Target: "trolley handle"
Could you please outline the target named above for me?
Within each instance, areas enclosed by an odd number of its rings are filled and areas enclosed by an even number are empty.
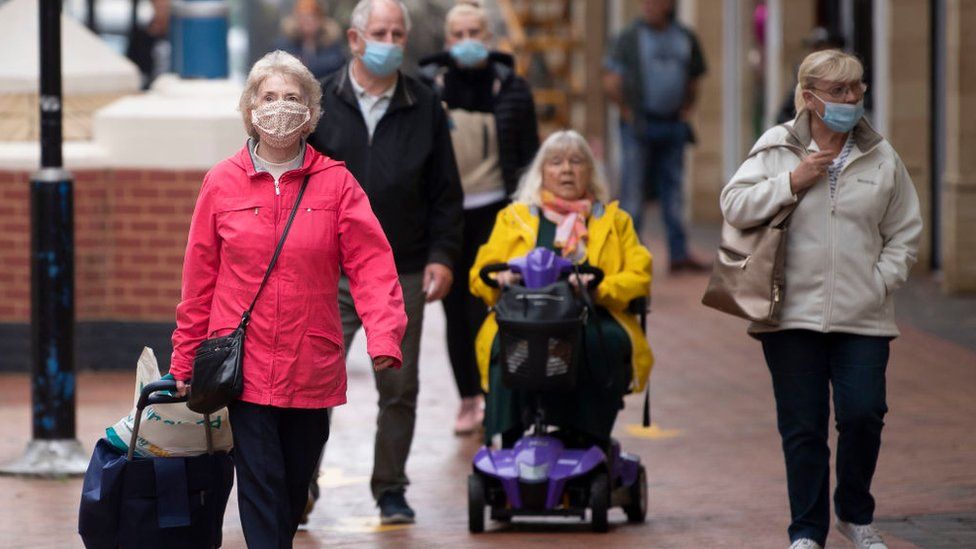
[[[186,402],[187,398],[186,396],[181,397],[173,395],[162,394],[167,391],[172,392],[176,391],[176,380],[160,380],[145,385],[142,390],[137,405],[137,409],[141,412],[147,405],[158,404]]]
[[[508,263],[493,263],[480,268],[479,275],[482,281],[487,285],[492,288],[498,289],[500,286],[497,280],[489,275],[493,273],[510,270],[510,267]]]
[[[138,434],[144,409],[150,405],[159,404],[182,403],[187,401],[188,396],[177,396],[173,394],[165,394],[165,392],[176,392],[176,380],[160,380],[145,385],[142,389],[137,405],[132,432],[128,447],[126,461],[132,461],[134,457],[134,451],[138,438]],[[210,414],[204,414],[204,421],[208,454],[213,454],[212,429],[210,419]]]

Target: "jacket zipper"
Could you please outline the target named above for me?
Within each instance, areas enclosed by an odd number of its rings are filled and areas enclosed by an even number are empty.
[[[830,323],[829,319],[831,314],[835,280],[834,266],[835,262],[835,253],[834,230],[835,212],[833,199],[831,199],[831,208],[828,217],[828,243],[827,266],[827,284],[822,325],[822,331],[826,332]]]
[[[830,324],[830,316],[832,313],[832,307],[833,295],[835,287],[836,275],[834,268],[836,261],[835,223],[836,219],[836,208],[839,196],[842,189],[842,178],[843,174],[853,163],[867,155],[869,151],[849,160],[841,169],[837,176],[837,184],[831,197],[828,188],[828,195],[830,202],[830,210],[828,218],[828,255],[827,274],[829,278],[827,282],[828,286],[825,298],[825,305],[822,323],[822,331],[828,331]]]
[[[275,313],[273,321],[273,337],[272,352],[269,376],[269,388],[271,393],[269,396],[269,405],[274,405],[273,396],[275,391],[276,361],[279,337],[280,297],[280,292],[279,285],[275,282]],[[279,218],[281,210],[281,200],[279,182],[276,179],[275,184],[276,195],[274,200],[273,217],[273,225],[272,254],[279,238],[278,234]]]

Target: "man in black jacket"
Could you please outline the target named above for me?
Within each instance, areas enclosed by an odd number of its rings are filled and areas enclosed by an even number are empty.
[[[462,228],[462,193],[445,113],[431,89],[399,71],[410,25],[409,15],[402,2],[394,0],[361,0],[353,11],[347,37],[353,60],[344,68],[323,80],[322,119],[308,142],[324,154],[344,162],[365,191],[391,245],[400,277],[408,323],[401,349],[403,362],[401,369],[375,372],[379,401],[371,490],[379,506],[382,524],[414,522],[414,513],[404,498],[407,480],[405,468],[414,430],[418,382],[418,359],[424,304],[444,298],[453,281],[452,269],[460,253]],[[346,281],[340,282],[339,298],[347,349],[360,324]]]

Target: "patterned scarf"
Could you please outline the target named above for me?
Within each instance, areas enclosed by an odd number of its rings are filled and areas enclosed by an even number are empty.
[[[594,199],[591,194],[587,194],[583,199],[571,200],[562,199],[544,188],[540,195],[542,202],[542,212],[546,219],[554,223],[557,227],[554,241],[555,246],[561,248],[563,256],[577,263],[581,263],[586,257],[586,251],[588,236],[586,221],[591,212]]]

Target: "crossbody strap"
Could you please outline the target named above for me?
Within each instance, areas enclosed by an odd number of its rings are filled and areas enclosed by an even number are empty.
[[[262,281],[249,307],[242,315],[242,326],[246,326],[249,322],[250,316],[258,298],[266,284],[279,256],[293,221],[298,210],[299,205],[308,183],[310,175],[306,175],[302,183],[286,225],[280,238]]]

